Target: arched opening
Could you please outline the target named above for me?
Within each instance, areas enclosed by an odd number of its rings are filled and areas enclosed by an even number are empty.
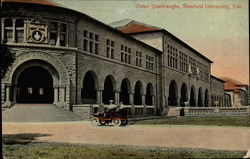
[[[110,77],[112,76],[107,76],[104,83],[103,97],[102,100],[103,98],[103,103],[106,104],[110,104],[110,100],[113,100],[113,104],[114,102],[114,98],[115,100],[114,95],[115,95],[114,92],[114,86],[113,82],[114,80]]]
[[[127,79],[123,79],[122,82],[121,87],[120,98],[120,102],[121,102],[125,105],[129,105],[130,98],[129,97],[129,85],[130,87],[129,82]]]
[[[169,91],[168,104],[170,106],[177,106],[177,99],[178,95],[177,97],[178,94],[177,89],[177,85],[175,81],[173,80],[172,80],[169,87]]]
[[[186,84],[184,82],[181,87],[181,93],[180,104],[183,108],[185,106],[185,102],[187,102],[188,101],[187,88]]]
[[[137,105],[141,105],[142,103],[142,85],[140,81],[137,81],[135,87],[134,100],[134,104]]]
[[[198,106],[201,107],[203,106],[202,91],[202,88],[200,86],[198,94]]]
[[[85,74],[83,82],[83,87],[81,91],[81,96],[83,105],[84,104],[93,104],[97,102],[97,93],[95,85],[96,87],[96,81],[92,72],[89,71]]]
[[[148,85],[147,83],[146,92],[146,99],[145,97],[146,102],[145,100],[146,105],[153,105],[153,87],[151,83],[149,83]]]
[[[207,88],[205,91],[205,102],[204,100],[205,107],[208,107],[209,105],[209,96]]]
[[[189,102],[190,106],[196,106],[196,101],[195,94],[195,90],[194,86],[192,86],[190,92],[190,98]]]
[[[32,66],[23,70],[20,74],[18,78],[17,85],[16,99],[17,103],[52,103],[54,99],[54,95],[53,80],[52,75],[45,69],[39,66]]]

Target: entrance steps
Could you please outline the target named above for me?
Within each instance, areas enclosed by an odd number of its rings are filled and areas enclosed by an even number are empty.
[[[65,110],[56,106],[52,104],[17,104],[15,105],[9,109],[2,111],[2,121],[5,122],[49,122],[68,121],[79,121],[82,119],[79,117],[74,113],[70,111]]]

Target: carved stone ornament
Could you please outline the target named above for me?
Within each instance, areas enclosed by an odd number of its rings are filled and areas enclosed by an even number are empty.
[[[27,22],[27,42],[32,43],[48,43],[48,26],[44,25],[46,24],[41,24],[37,23]]]

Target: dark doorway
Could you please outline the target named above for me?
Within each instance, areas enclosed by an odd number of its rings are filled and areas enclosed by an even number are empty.
[[[169,106],[177,106],[177,92],[178,94],[177,90],[177,86],[175,81],[171,81],[169,88],[169,92],[168,103]]]
[[[190,101],[189,102],[190,106],[196,106],[195,92],[195,89],[192,85],[190,93]]]
[[[137,82],[136,83],[135,87],[134,100],[134,104],[137,105],[141,105],[142,104],[142,100],[141,93],[142,95],[141,90],[141,88],[142,90],[141,85],[139,81]]]
[[[93,75],[92,76],[91,72],[87,72],[84,77],[83,86],[83,90],[82,88],[81,95],[83,104],[95,104],[97,101],[96,97],[97,98],[95,86],[95,81]]]
[[[183,108],[185,105],[184,101],[185,102],[187,102],[187,87],[185,83],[183,83],[181,89],[181,93],[180,104]]]
[[[120,102],[121,102],[125,105],[129,105],[129,98],[128,85],[125,79],[123,79],[121,86],[120,98]]]
[[[152,97],[153,89],[152,91],[153,88],[151,84],[148,84],[146,90],[146,105],[153,105],[153,99],[152,101],[153,95]]]
[[[103,99],[103,103],[106,104],[110,104],[110,102],[108,101],[113,100],[113,104],[114,102],[114,88],[112,80],[110,76],[109,76],[107,77],[106,78],[104,84],[103,98],[101,99]]]
[[[54,99],[53,79],[50,73],[45,69],[41,67],[37,66],[32,66],[23,70],[19,76],[18,81],[16,97],[17,103],[51,103],[55,100]]]
[[[199,88],[198,97],[198,106],[201,107],[203,106],[202,94],[202,90],[203,89]]]

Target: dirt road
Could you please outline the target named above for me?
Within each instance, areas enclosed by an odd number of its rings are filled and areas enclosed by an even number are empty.
[[[5,122],[3,125],[3,134],[37,133],[46,134],[50,134],[50,136],[37,137],[37,141],[50,142],[76,143],[91,144],[123,145],[142,146],[148,146],[153,147],[157,146],[162,147],[196,148],[216,149],[225,150],[248,150],[250,147],[250,128],[232,127],[219,127],[197,126],[146,126],[132,125],[124,127],[102,126],[98,127],[94,127],[88,122],[65,122],[43,123],[17,123],[19,122],[11,123]]]

